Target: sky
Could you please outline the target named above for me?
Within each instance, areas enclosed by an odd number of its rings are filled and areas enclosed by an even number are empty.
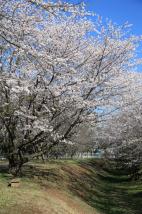
[[[136,35],[142,35],[142,0],[66,0],[66,2],[70,3],[74,3],[85,2],[87,10],[92,11],[104,18],[104,22],[106,18],[110,19],[113,22],[119,25],[122,25],[127,22],[130,24],[132,24],[131,29],[131,34]],[[138,49],[137,48],[137,53],[138,57],[142,58],[142,43]],[[142,65],[138,65],[136,70],[142,72]]]
[[[113,21],[113,22],[121,25],[128,21],[128,23],[133,25],[132,28],[132,30],[133,34],[138,35],[142,35],[142,0],[64,0],[65,2],[72,3],[78,3],[85,2],[87,9],[87,10],[92,11],[96,13],[104,18],[108,18]]]
[[[142,33],[142,0],[84,0],[87,6],[87,9],[95,12],[100,15],[104,18],[108,18],[112,20],[114,22],[118,24],[122,24],[126,22],[127,21],[131,24],[133,24],[132,29],[133,34],[137,35],[141,35]]]

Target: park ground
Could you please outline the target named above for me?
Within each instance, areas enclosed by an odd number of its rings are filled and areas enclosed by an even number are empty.
[[[32,162],[24,166],[23,171],[23,175],[20,179],[20,187],[8,187],[8,183],[12,178],[10,174],[8,174],[6,162],[0,162],[0,214],[142,214],[142,180],[136,181],[131,181],[129,176],[127,173],[116,170],[112,167],[111,163],[107,164],[102,160],[89,160],[85,160],[79,161],[80,160],[50,161],[47,163]]]

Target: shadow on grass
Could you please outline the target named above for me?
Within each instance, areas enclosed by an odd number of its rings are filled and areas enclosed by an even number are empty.
[[[0,162],[0,173],[8,173],[8,163],[1,161]]]
[[[50,163],[51,165],[55,163],[58,165],[54,168],[48,168],[44,169],[39,167],[31,166],[26,166],[24,170],[24,174],[28,177],[36,177],[40,180],[46,179],[46,180],[51,182],[61,188],[63,188],[66,183],[66,188],[74,195],[79,197],[91,206],[96,208],[102,212],[106,214],[142,214],[141,210],[142,198],[141,200],[142,193],[141,191],[137,192],[134,191],[131,193],[127,190],[134,186],[133,191],[135,187],[136,182],[131,182],[127,174],[121,171],[118,171],[112,167],[107,168],[106,164],[101,160],[86,160],[84,161],[77,161],[74,166],[69,162],[63,163],[65,162],[54,162],[54,161]],[[142,185],[140,185],[140,190],[142,187]]]
[[[23,176],[28,178],[35,179],[48,190],[49,182],[57,187],[71,192],[75,196],[79,197],[91,206],[96,208],[102,212],[106,214],[141,214],[142,194],[142,186],[141,182],[133,182],[129,180],[128,174],[117,170],[112,166],[107,164],[102,160],[85,160],[83,161],[63,161],[52,161],[48,164],[31,164],[33,165],[28,164],[23,167]],[[0,172],[4,174],[8,171],[6,166],[0,166]],[[45,166],[48,165],[48,167]]]
[[[4,162],[0,162],[0,178],[5,179],[3,180],[7,180],[13,176],[9,174],[8,169],[8,164]]]
[[[92,160],[89,162],[80,162],[80,166],[86,170],[86,173],[83,173],[83,175],[77,176],[72,172],[68,169],[64,169],[68,175],[70,179],[69,185],[68,188],[76,195],[80,197],[86,202],[90,205],[107,214],[140,214],[142,213],[141,208],[142,201],[141,194],[142,192],[136,193],[136,195],[128,193],[129,186],[135,185],[135,183],[131,182],[127,174],[124,175],[124,172],[120,172],[120,174],[114,170],[113,169],[113,173],[109,173],[103,170],[102,169],[102,163],[98,165],[96,161],[96,163]],[[140,187],[142,191],[142,186],[140,186]]]

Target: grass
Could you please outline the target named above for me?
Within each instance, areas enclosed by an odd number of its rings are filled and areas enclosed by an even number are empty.
[[[86,160],[82,161],[68,160],[65,161],[51,161],[45,164],[42,164],[38,162],[27,164],[23,170],[23,176],[21,179],[21,184],[19,188],[11,188],[6,186],[11,177],[7,172],[7,168],[5,164],[0,164],[1,173],[0,174],[0,213],[3,214],[72,214],[102,214],[100,213],[109,214],[141,214],[142,194],[142,181],[130,181],[128,175],[124,173],[118,172],[112,168],[105,167],[104,162],[100,160]]]

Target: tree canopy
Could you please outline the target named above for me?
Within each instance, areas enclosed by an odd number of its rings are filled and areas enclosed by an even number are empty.
[[[136,50],[141,39],[128,33],[129,26],[125,24],[122,26],[118,26],[109,21],[104,24],[99,16],[95,16],[95,22],[87,17],[92,15],[84,10],[84,5],[72,5],[60,2],[51,2],[40,0],[2,0],[0,8],[0,16],[1,22],[0,26],[1,48],[0,71],[0,147],[2,152],[8,159],[10,164],[10,168],[13,173],[17,173],[23,164],[31,158],[38,156],[55,146],[63,142],[68,143],[77,135],[79,127],[86,124],[90,127],[95,127],[98,122],[106,121],[120,111],[128,111],[129,107],[134,103],[141,99],[141,75],[134,72],[136,66],[142,62],[136,55]]]

